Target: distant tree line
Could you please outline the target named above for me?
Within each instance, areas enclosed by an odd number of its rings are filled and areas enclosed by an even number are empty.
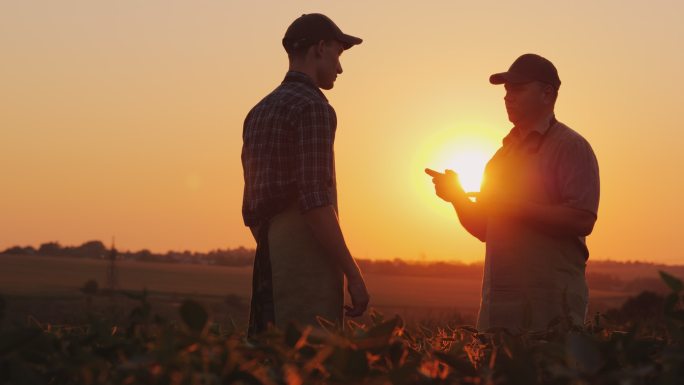
[[[206,253],[186,251],[181,252],[175,251],[169,251],[165,253],[154,253],[147,249],[136,251],[116,251],[116,259],[151,262],[184,263],[205,264],[235,266],[249,266],[253,265],[254,250],[241,247],[233,249],[219,249],[210,251]],[[0,254],[28,255],[102,259],[108,258],[112,250],[99,241],[95,240],[86,242],[79,246],[63,246],[56,242],[47,242],[40,245],[37,249],[31,246],[14,246],[5,250]]]
[[[136,251],[116,251],[117,259],[153,262],[188,263],[233,266],[252,266],[255,250],[242,247],[232,249],[219,249],[210,251],[206,253],[186,251],[169,251],[165,253],[154,253],[147,249]],[[439,276],[456,278],[477,276],[482,274],[482,263],[469,264],[454,262],[419,262],[407,261],[397,258],[393,260],[357,260],[363,272],[369,273],[395,275],[426,276]],[[95,240],[86,242],[79,246],[63,246],[57,242],[47,242],[40,245],[37,249],[31,246],[14,246],[4,250],[1,254],[26,255],[104,259],[109,257],[111,250],[100,241]]]
[[[481,277],[483,270],[483,263],[470,263],[437,261],[429,262],[408,261],[397,258],[392,260],[372,260],[362,259],[357,261],[363,273],[381,274],[405,276],[422,276],[452,278],[459,279],[464,278]]]

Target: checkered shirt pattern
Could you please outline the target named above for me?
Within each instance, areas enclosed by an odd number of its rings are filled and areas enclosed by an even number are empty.
[[[309,76],[299,72],[289,71],[281,85],[254,106],[245,119],[243,129],[243,147],[241,156],[244,174],[244,188],[242,212],[245,225],[255,226],[263,223],[273,216],[296,202],[302,212],[318,207],[332,205],[336,207],[336,184],[333,147],[337,122],[335,111]]]

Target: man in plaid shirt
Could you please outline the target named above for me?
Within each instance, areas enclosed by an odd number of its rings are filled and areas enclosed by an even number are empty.
[[[362,42],[359,38],[344,34],[329,18],[320,14],[307,14],[296,19],[287,30],[282,42],[289,59],[289,69],[282,84],[252,108],[244,121],[242,160],[244,175],[243,220],[252,232],[257,242],[254,270],[249,334],[254,335],[263,331],[271,324],[282,328],[292,321],[304,324],[316,324],[321,317],[341,326],[344,297],[343,284],[345,275],[353,306],[346,306],[346,316],[360,316],[367,308],[369,296],[359,269],[347,247],[338,222],[336,184],[333,147],[337,122],[335,112],[320,89],[332,89],[337,76],[342,73],[339,58],[343,51]]]

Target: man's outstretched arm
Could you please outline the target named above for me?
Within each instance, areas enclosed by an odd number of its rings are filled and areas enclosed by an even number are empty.
[[[427,168],[425,171],[428,175],[432,176],[436,194],[444,200],[452,204],[463,227],[472,235],[480,240],[485,243],[487,230],[487,215],[481,204],[471,201],[460,185],[457,174],[450,170],[448,170],[443,174]]]
[[[330,205],[311,209],[304,213],[304,218],[311,230],[314,236],[324,248],[326,254],[332,258],[334,263],[340,267],[347,279],[348,290],[350,294],[352,302],[352,307],[346,307],[346,315],[354,317],[362,315],[365,311],[369,302],[369,295],[365,283],[358,266],[348,249],[341,230],[336,212]]]

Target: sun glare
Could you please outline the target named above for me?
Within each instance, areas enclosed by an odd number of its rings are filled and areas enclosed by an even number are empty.
[[[462,186],[466,192],[470,192],[479,191],[483,178],[484,169],[489,158],[487,154],[481,151],[475,150],[468,150],[462,151],[454,150],[453,153],[444,154],[444,158],[436,163],[443,165],[439,170],[451,169],[457,173]]]
[[[468,132],[451,130],[442,132],[429,139],[424,145],[417,157],[416,161],[421,163],[417,167],[427,167],[442,172],[449,169],[457,173],[464,190],[468,192],[476,192],[480,190],[486,164],[499,146],[500,140],[490,132],[486,132],[482,130],[475,130]],[[422,184],[430,181],[422,180]]]
[[[452,147],[447,145],[435,152],[427,167],[443,172],[448,169],[457,173],[462,186],[466,192],[475,192],[479,191],[483,179],[484,169],[491,154],[480,148],[463,148],[456,143],[452,143]]]

